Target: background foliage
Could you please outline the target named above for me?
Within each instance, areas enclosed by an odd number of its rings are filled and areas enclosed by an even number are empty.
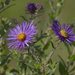
[[[52,51],[57,43],[57,38],[54,34],[53,36],[53,30],[49,31],[47,30],[49,29],[51,25],[54,20],[58,20],[61,25],[64,23],[69,24],[74,27],[75,19],[75,9],[74,0],[64,0],[66,1],[60,0],[55,0],[51,1],[47,0],[37,0],[39,1],[31,0],[21,0],[23,1],[17,0],[0,0],[0,7],[3,7],[0,10],[0,71],[1,75],[26,75],[41,75],[42,73],[42,67],[46,62],[50,56]],[[38,18],[37,16],[34,20],[30,20],[35,22],[34,23],[38,29],[38,31],[37,42],[32,46],[31,44],[30,48],[27,47],[25,50],[21,51],[9,50],[7,46],[8,41],[6,41],[7,33],[8,30],[12,27],[16,25],[16,24],[29,19],[31,16],[30,14],[26,14],[26,7],[28,3],[42,4],[44,8],[41,12],[38,13]],[[74,56],[75,49],[74,47],[75,43],[74,42],[71,48],[68,44],[62,42],[56,50],[54,54],[48,64],[47,64],[43,73],[43,75],[74,75],[75,73],[75,65],[74,61],[75,59],[75,54]],[[69,67],[68,66],[69,60],[71,64]],[[46,39],[48,39],[48,41],[45,45]],[[48,31],[47,33],[44,32]],[[47,35],[49,34],[50,36]],[[29,49],[29,53],[28,52]],[[67,66],[68,68],[67,70]]]

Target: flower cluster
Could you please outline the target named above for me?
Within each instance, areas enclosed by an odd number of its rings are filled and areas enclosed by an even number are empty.
[[[35,10],[42,10],[43,9],[43,5],[39,4],[29,3],[27,5],[27,9],[29,13],[33,14],[37,11]]]
[[[19,25],[17,24],[16,26],[9,30],[11,32],[8,33],[8,37],[10,37],[6,39],[12,43],[8,43],[8,48],[12,49],[16,49],[21,50],[25,48],[27,46],[29,46],[29,43],[33,43],[33,41],[32,40],[36,38],[32,36],[36,35],[34,34],[37,34],[37,30],[33,23],[21,22],[23,23]],[[60,40],[64,42],[66,42],[71,45],[71,41],[75,41],[75,35],[73,29],[74,28],[69,27],[71,26],[67,24],[67,25],[66,27],[64,23],[63,26],[63,28],[61,28],[60,24],[56,21],[54,21],[51,27],[52,29],[58,37],[59,39]],[[36,9],[40,10],[41,9],[44,7],[40,4],[35,5],[34,3],[28,3],[27,5],[27,9],[30,13],[34,14],[32,13],[35,13]]]

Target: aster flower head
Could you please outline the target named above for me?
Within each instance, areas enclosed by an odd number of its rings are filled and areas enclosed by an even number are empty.
[[[8,37],[10,37],[6,39],[12,43],[8,43],[8,48],[12,49],[16,49],[21,50],[25,48],[27,46],[29,46],[29,43],[33,43],[33,41],[32,40],[36,38],[32,36],[36,35],[34,34],[37,34],[37,30],[33,23],[28,23],[27,25],[27,22],[21,22],[23,23],[19,25],[17,24],[16,26],[9,30],[11,32],[8,33]]]
[[[66,27],[64,23],[63,26],[63,28],[61,28],[61,27],[57,21],[54,21],[52,26],[51,27],[52,29],[58,37],[59,39],[60,40],[64,42],[66,42],[70,45],[71,45],[71,41],[75,41],[75,35],[73,29],[74,28],[69,27],[71,26],[67,24],[67,25]]]
[[[43,9],[43,5],[41,4],[36,4],[36,8],[39,10],[42,10]]]
[[[32,14],[35,13],[36,9],[36,7],[34,3],[29,3],[28,2],[27,7],[28,12]]]

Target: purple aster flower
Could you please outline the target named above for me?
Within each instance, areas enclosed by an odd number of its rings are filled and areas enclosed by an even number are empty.
[[[30,11],[28,12],[33,14],[35,12],[36,8],[36,7],[34,3],[28,3],[27,6],[27,10]]]
[[[63,28],[61,28],[61,27],[57,21],[54,21],[52,26],[51,27],[52,29],[58,37],[59,39],[60,40],[64,42],[68,42],[66,43],[70,44],[71,47],[71,41],[75,41],[75,35],[73,29],[74,28],[69,27],[71,26],[67,24],[67,25],[66,27],[64,23],[63,26]]]
[[[34,34],[37,34],[37,30],[33,23],[28,23],[27,25],[27,22],[22,22],[22,26],[21,23],[19,26],[18,24],[13,28],[9,30],[11,32],[8,33],[8,37],[10,37],[6,39],[12,43],[8,43],[8,48],[12,49],[16,49],[21,50],[25,48],[27,46],[29,46],[29,43],[33,43],[33,41],[32,40],[36,38],[32,36],[36,35]]]

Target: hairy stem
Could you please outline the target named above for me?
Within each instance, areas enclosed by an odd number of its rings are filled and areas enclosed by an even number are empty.
[[[51,58],[59,44],[60,44],[61,40],[59,40],[58,43],[53,51],[51,55],[43,67],[43,71],[44,69],[44,68],[47,64]]]

